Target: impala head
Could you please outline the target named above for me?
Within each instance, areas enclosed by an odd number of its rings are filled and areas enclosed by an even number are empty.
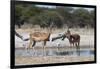
[[[65,32],[62,36],[62,40],[63,40],[67,37],[69,39],[71,34],[69,29],[68,28],[67,32]]]
[[[67,32],[65,32],[66,37],[69,39],[71,34],[70,30],[68,28]]]

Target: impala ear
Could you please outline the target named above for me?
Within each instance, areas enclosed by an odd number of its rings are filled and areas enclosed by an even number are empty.
[[[64,33],[67,34],[67,32]]]
[[[70,30],[68,28],[67,33],[70,34],[71,34]]]
[[[70,31],[69,26],[67,32],[69,32]]]

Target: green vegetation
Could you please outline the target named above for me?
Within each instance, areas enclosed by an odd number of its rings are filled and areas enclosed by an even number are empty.
[[[15,24],[19,26],[19,27],[25,23],[28,24],[30,23],[31,24],[34,26],[35,25],[39,25],[41,27],[52,27],[61,28],[67,26],[65,27],[73,28],[73,27],[86,28],[84,27],[94,28],[95,20],[94,22],[95,18],[94,20],[95,16],[95,13],[94,15],[95,10],[94,9],[92,10],[88,10],[80,7],[76,9],[72,7],[56,6],[51,8],[47,7],[40,7],[36,5],[32,4],[16,4],[15,9],[16,13],[15,11],[15,15],[16,23]]]

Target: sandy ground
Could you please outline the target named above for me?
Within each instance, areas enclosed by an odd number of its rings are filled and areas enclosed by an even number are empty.
[[[32,57],[28,57],[19,56],[15,57],[15,64],[18,65],[29,65],[33,64],[31,65],[38,64],[44,64],[57,63],[64,63],[77,62],[91,61],[94,61],[94,56],[44,56]]]

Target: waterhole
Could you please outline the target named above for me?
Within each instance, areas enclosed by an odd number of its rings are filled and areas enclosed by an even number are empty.
[[[31,49],[27,50],[23,48],[17,48],[19,49],[15,49],[15,56],[45,56],[43,55],[48,56],[67,56],[65,55],[72,56],[89,56],[94,55],[94,50],[90,49],[86,49],[88,48],[84,49],[79,49],[81,50],[73,49],[44,49],[46,50],[40,49],[33,49],[35,50]]]

